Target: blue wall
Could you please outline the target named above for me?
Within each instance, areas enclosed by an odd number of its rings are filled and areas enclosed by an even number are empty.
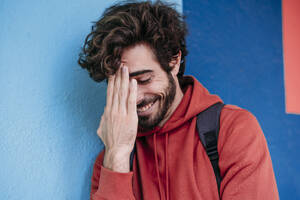
[[[85,200],[89,199],[92,166],[97,155],[103,147],[96,133],[105,102],[106,87],[104,83],[97,84],[88,77],[87,72],[82,70],[77,64],[78,55],[86,35],[89,33],[92,21],[97,21],[104,9],[114,1],[88,0],[70,0],[34,1],[0,0],[0,96],[0,188],[0,200],[7,200],[53,200],[78,199]],[[180,5],[177,9],[181,10],[181,0],[174,1]]]
[[[189,29],[188,43],[189,55],[187,61],[187,73],[195,75],[211,92],[217,94],[228,104],[234,104],[249,110],[257,117],[263,129],[268,142],[281,199],[295,200],[300,198],[300,186],[299,182],[300,176],[299,146],[300,138],[300,115],[285,114],[284,82],[283,77],[281,6],[281,0],[267,0],[255,1],[251,0],[235,1],[219,0],[215,1],[201,0],[183,0],[183,11],[187,18]]]
[[[104,9],[114,1],[96,1],[72,0],[34,1],[0,0],[0,7],[0,128],[0,200],[22,199],[26,200],[39,199],[88,199],[89,195],[92,166],[96,156],[103,147],[97,136],[96,131],[105,101],[105,84],[95,84],[76,63],[81,46],[86,35],[90,30],[91,22],[97,20]],[[209,90],[220,95],[226,103],[239,105],[253,112],[261,123],[268,141],[280,193],[281,199],[299,199],[299,161],[297,153],[299,146],[300,116],[284,114],[284,96],[281,36],[281,6],[279,0],[265,1],[202,1],[183,0],[183,11],[187,16],[190,32],[188,39],[189,51],[187,73],[195,75]],[[181,0],[173,1],[181,4]]]
[[[98,123],[99,116],[104,105],[103,95],[104,85],[94,84],[80,68],[76,62],[81,45],[85,36],[89,31],[91,21],[95,20],[108,4],[96,0],[90,1],[88,6],[84,1],[16,1],[2,0],[0,6],[0,22],[1,26],[0,37],[0,82],[1,88],[0,119],[1,127],[0,158],[1,165],[0,176],[0,199],[27,199],[88,199],[92,165],[96,155],[102,146],[95,133]]]

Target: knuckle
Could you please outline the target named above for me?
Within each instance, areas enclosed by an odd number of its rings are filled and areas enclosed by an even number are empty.
[[[111,110],[107,107],[105,107],[104,112],[102,116],[104,115],[105,117],[110,111]]]
[[[118,119],[119,115],[119,113],[117,112],[111,112],[110,117],[110,118],[116,120],[114,119]]]
[[[108,120],[107,119],[107,115],[108,117],[107,112],[103,112],[105,113],[101,116],[101,122],[104,121]]]
[[[121,90],[119,93],[119,97],[122,98],[126,97],[124,96],[126,95],[124,90]]]
[[[101,134],[101,130],[99,128],[97,131],[97,135],[101,138],[102,137]]]

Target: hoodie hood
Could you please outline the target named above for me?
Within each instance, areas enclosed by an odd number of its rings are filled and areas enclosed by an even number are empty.
[[[197,79],[192,76],[184,76],[184,79],[182,87],[184,95],[180,103],[170,117],[162,127],[157,126],[153,129],[149,131],[145,132],[138,132],[137,137],[147,136],[155,133],[158,134],[162,134],[170,131],[178,127],[179,127],[192,118],[197,116],[198,114],[217,102],[223,102],[217,95],[211,95],[208,91]]]

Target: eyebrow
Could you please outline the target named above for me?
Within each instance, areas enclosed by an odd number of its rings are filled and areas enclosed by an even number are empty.
[[[153,72],[153,70],[139,70],[141,71],[136,71],[129,74],[129,77],[132,77],[147,73]]]

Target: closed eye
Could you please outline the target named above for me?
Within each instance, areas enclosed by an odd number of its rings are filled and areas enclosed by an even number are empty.
[[[143,85],[144,85],[150,82],[151,80],[151,78],[149,78],[145,80],[137,80],[137,83]]]

